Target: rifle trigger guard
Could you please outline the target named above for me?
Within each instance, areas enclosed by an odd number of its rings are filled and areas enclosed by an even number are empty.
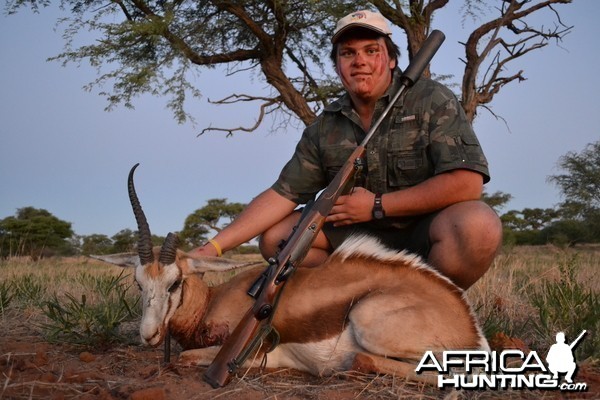
[[[279,284],[287,280],[291,274],[295,269],[294,265],[292,263],[288,262],[280,273],[276,278],[275,283]]]
[[[364,162],[363,158],[359,157],[355,159],[354,163],[354,167],[357,174],[361,172],[363,170],[364,166]]]

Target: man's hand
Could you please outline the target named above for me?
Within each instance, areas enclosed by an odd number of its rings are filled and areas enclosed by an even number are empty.
[[[336,226],[348,225],[357,223],[370,221],[372,218],[372,211],[374,202],[375,194],[361,187],[355,187],[350,194],[341,196],[339,197],[327,218],[326,217],[326,222],[332,222]]]

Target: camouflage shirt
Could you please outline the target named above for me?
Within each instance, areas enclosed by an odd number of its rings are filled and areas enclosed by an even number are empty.
[[[421,79],[401,97],[366,145],[366,158],[360,185],[373,192],[386,193],[410,187],[438,174],[456,169],[467,169],[482,173],[485,182],[489,181],[488,165],[477,138],[456,97],[447,87],[428,79]],[[348,93],[326,107],[316,121],[305,129],[293,155],[272,187],[279,194],[299,204],[303,204],[312,198],[329,183],[366,134],[362,127],[358,114],[353,110]],[[376,121],[399,88],[400,69],[395,69],[392,84],[383,97],[378,100],[372,121]]]

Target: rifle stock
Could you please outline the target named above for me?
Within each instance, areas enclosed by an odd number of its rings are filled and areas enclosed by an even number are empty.
[[[418,78],[444,40],[444,34],[439,31],[433,31],[411,63],[401,78],[401,86],[384,111],[371,128],[363,141],[354,151],[331,182],[321,193],[311,208],[301,219],[283,248],[275,258],[270,260],[267,269],[248,293],[253,297],[258,296],[253,306],[244,315],[203,376],[206,382],[215,388],[226,385],[235,371],[260,344],[265,333],[263,328],[263,336],[259,336],[261,326],[270,329],[270,324],[278,300],[287,281],[309,251],[327,216],[337,200],[360,169],[362,164],[358,161],[363,158],[367,143],[406,88],[412,86]]]
[[[239,365],[237,359],[251,341],[258,331],[260,326],[267,321],[257,319],[254,314],[253,309],[249,309],[230,336],[231,340],[228,341],[228,346],[223,346],[211,364],[204,373],[204,380],[214,388],[225,386],[230,380],[232,375]]]

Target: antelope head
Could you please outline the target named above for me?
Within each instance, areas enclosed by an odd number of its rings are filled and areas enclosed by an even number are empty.
[[[178,250],[178,238],[175,234],[169,233],[163,244],[157,252],[153,249],[150,228],[136,193],[133,178],[134,172],[139,164],[135,164],[128,174],[128,193],[138,228],[138,246],[139,264],[136,268],[135,279],[141,289],[142,317],[140,328],[140,334],[142,342],[151,346],[158,346],[163,340],[168,329],[168,322],[181,302],[182,298],[182,286],[183,274],[176,262]]]
[[[176,234],[169,233],[161,247],[152,247],[150,228],[137,196],[133,180],[134,171],[139,164],[135,164],[128,174],[128,189],[130,201],[138,228],[138,253],[128,253],[92,256],[97,259],[124,267],[135,267],[135,279],[141,291],[142,318],[140,328],[141,343],[155,347],[160,345],[167,335],[171,318],[184,303],[184,291],[191,285],[186,285],[186,281],[192,276],[200,276],[200,279],[194,279],[193,294],[188,294],[187,298],[194,298],[194,306],[201,310],[205,305],[200,303],[207,301],[209,287],[201,279],[203,273],[207,271],[224,271],[250,265],[254,263],[241,263],[221,258],[193,256],[178,249],[179,240]]]

